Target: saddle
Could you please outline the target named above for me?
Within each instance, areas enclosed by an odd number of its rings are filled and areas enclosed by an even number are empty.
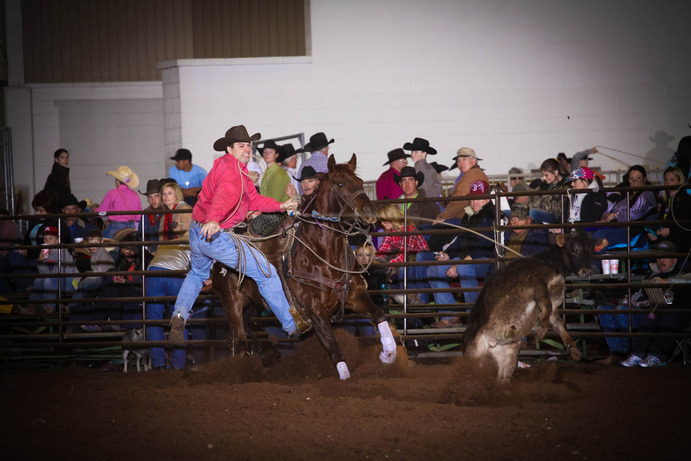
[[[276,212],[274,213],[263,213],[250,221],[249,224],[250,231],[254,234],[263,237],[267,237],[277,233],[282,224],[286,219],[286,215],[281,212]]]

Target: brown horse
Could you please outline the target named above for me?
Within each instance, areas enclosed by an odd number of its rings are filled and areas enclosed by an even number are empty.
[[[265,238],[250,231],[249,237],[279,272],[290,304],[297,310],[304,322],[295,322],[303,333],[312,327],[334,363],[341,379],[349,378],[350,374],[340,347],[336,340],[329,320],[331,316],[344,308],[363,314],[369,314],[377,325],[380,333],[383,349],[379,359],[388,365],[395,362],[397,351],[392,328],[386,320],[383,310],[373,302],[366,291],[367,287],[360,271],[355,269],[355,260],[347,240],[348,235],[365,232],[364,228],[376,221],[376,208],[364,192],[362,180],[355,175],[356,163],[355,155],[346,163],[337,165],[332,154],[328,160],[328,173],[324,175],[317,190],[312,196],[304,197],[298,214],[302,216],[284,221],[277,233]],[[213,272],[213,287],[221,298],[229,318],[231,335],[236,341],[236,349],[245,354],[248,350],[247,338],[244,329],[242,311],[251,303],[263,303],[254,280],[247,278],[240,279],[236,271],[216,262]]]

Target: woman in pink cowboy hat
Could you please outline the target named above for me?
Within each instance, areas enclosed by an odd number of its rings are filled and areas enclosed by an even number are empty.
[[[139,177],[128,166],[120,166],[116,171],[108,171],[107,174],[115,178],[115,188],[107,192],[99,208],[99,212],[115,212],[137,210],[142,210],[141,201],[137,193],[134,189],[139,185]],[[109,224],[103,232],[104,238],[111,238],[118,231],[125,228],[137,228],[138,215],[121,214],[121,215],[108,215]]]

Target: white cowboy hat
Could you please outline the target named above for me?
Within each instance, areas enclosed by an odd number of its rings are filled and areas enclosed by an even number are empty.
[[[112,176],[116,179],[120,181],[125,184],[132,189],[135,189],[139,184],[139,179],[136,173],[133,172],[129,167],[125,166],[120,166],[117,170],[113,171],[108,171],[107,174]]]

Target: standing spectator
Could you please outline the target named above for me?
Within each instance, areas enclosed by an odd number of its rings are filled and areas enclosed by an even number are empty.
[[[162,210],[163,208],[161,193],[162,185],[161,181],[157,179],[148,180],[145,193],[138,191],[140,195],[145,195],[149,204],[150,205],[142,211],[149,211]],[[154,213],[156,214],[147,214],[143,215],[143,234],[145,241],[158,241],[160,236],[160,225],[163,214]],[[148,247],[150,252],[155,253],[157,250],[157,245]],[[142,229],[140,229],[140,236]]]
[[[205,280],[209,278],[211,265],[215,260],[234,268],[239,260],[239,252],[250,253],[249,245],[241,239],[235,240],[228,232],[245,218],[249,210],[276,212],[296,208],[297,202],[293,200],[281,203],[257,193],[247,175],[247,164],[250,159],[252,142],[261,139],[259,133],[250,136],[243,124],[229,128],[223,137],[214,142],[214,150],[224,152],[223,156],[218,158],[203,185],[193,212],[193,220],[190,228],[191,268],[180,290],[171,322],[170,340],[174,343],[181,343],[184,339],[185,322]],[[255,280],[260,292],[289,335],[298,335],[299,331],[289,311],[290,307],[286,298],[275,267],[257,251],[253,250],[254,257],[243,260],[245,274]]]
[[[389,169],[382,173],[376,182],[376,194],[378,200],[391,200],[399,198],[403,192],[401,188],[395,181],[394,174],[400,174],[403,167],[407,166],[407,159],[411,156],[406,154],[403,149],[399,148],[388,152],[388,161],[383,164],[383,166],[389,165]]]
[[[93,224],[86,222],[80,218],[73,216],[65,217],[64,221],[69,228],[72,240],[77,243],[77,239],[85,240],[89,231],[96,228]],[[82,212],[79,202],[73,194],[69,194],[63,196],[62,207],[62,213],[71,215],[77,214]]]
[[[9,246],[18,244],[19,230],[16,221],[9,220],[0,220],[0,245]],[[12,267],[12,260],[17,257],[15,250],[0,250],[0,274],[8,276],[13,274]],[[13,280],[6,278],[0,278],[0,295],[6,295],[13,292]],[[10,216],[9,210],[4,209],[0,209],[0,215],[5,216]]]
[[[420,187],[424,192],[426,197],[440,197],[442,192],[442,184],[439,178],[436,170],[432,165],[427,162],[427,155],[436,155],[437,151],[430,145],[428,140],[415,137],[412,143],[405,143],[402,149],[411,151],[410,155],[416,171],[421,172],[424,176],[424,182],[420,181]]]
[[[192,217],[192,213],[176,213],[174,214],[165,214],[162,220],[163,222],[160,231],[163,240],[171,240],[181,238],[189,229]],[[190,210],[192,207],[184,201],[181,189],[177,183],[173,182],[167,182],[162,186],[161,193],[162,200],[166,210]]]
[[[267,166],[263,177],[261,181],[260,191],[261,195],[283,202],[289,199],[286,193],[286,187],[290,182],[290,178],[288,174],[280,165],[285,157],[285,151],[272,140],[269,140],[264,143],[263,147],[258,149]]]
[[[406,211],[408,222],[419,229],[426,228],[430,228],[433,220],[437,217],[440,212],[439,206],[433,202],[416,202],[414,203],[405,203],[401,205]],[[400,175],[394,174],[394,181],[400,186],[403,191],[402,198],[411,199],[426,197],[425,190],[419,188],[425,181],[425,177],[421,171],[417,171],[412,167],[407,166],[402,168]]]
[[[302,171],[306,166],[310,166],[314,168],[314,170],[320,173],[328,173],[328,165],[329,145],[334,143],[334,139],[327,141],[326,135],[322,132],[318,132],[310,137],[310,141],[304,146],[304,152],[311,152],[311,156],[303,162],[298,172],[301,177],[302,175]]]
[[[454,157],[463,175],[454,188],[450,197],[467,196],[472,183],[479,180],[489,182],[487,177],[477,163],[481,159],[477,158],[474,149],[463,147],[458,149],[456,157]],[[458,225],[463,217],[466,213],[466,209],[470,204],[469,200],[448,202],[446,207],[439,215],[435,221],[435,225],[445,221],[451,224]]]
[[[43,190],[50,190],[56,192],[59,197],[63,197],[71,193],[71,188],[69,176],[69,170],[68,166],[69,162],[69,154],[67,150],[60,148],[55,151],[54,156],[54,163],[52,167],[52,170],[47,179]]]
[[[538,223],[551,224],[557,223],[562,221],[562,195],[554,194],[556,195],[537,195],[532,197],[530,204],[530,214],[531,220]],[[568,182],[568,178],[569,174],[557,159],[550,158],[542,162],[540,169],[542,176],[542,180],[537,180],[530,184],[533,190],[554,191],[567,188]]]
[[[593,159],[589,156],[592,154],[599,153],[596,147],[591,148],[583,151],[578,152],[570,159],[569,168],[569,173],[573,173],[575,171],[580,168],[589,167],[589,161]]]
[[[288,174],[290,178],[290,182],[295,190],[299,190],[300,182],[296,179],[297,175],[297,160],[298,162],[297,154],[298,154],[304,151],[301,149],[295,150],[294,146],[290,143],[281,146],[285,154],[283,161],[281,162],[281,166]]]
[[[176,151],[175,156],[169,158],[175,161],[175,165],[169,169],[168,176],[176,180],[181,189],[185,202],[192,206],[196,201],[196,197],[201,188],[203,182],[207,174],[206,170],[192,163],[192,153],[187,149],[181,148]]]
[[[128,211],[141,210],[141,201],[138,195],[134,190],[139,184],[139,178],[128,166],[120,166],[116,171],[108,171],[107,174],[115,178],[115,188],[107,192],[107,193],[99,207],[99,212]],[[132,228],[136,229],[136,223],[139,217],[138,215],[114,215],[108,217],[110,223],[103,233],[105,238],[112,238],[119,230],[127,228]]]
[[[573,223],[583,222],[590,223],[598,221],[608,206],[606,195],[602,189],[603,185],[599,177],[595,176],[593,171],[586,167],[582,167],[572,172],[568,179],[572,186],[572,189],[589,189],[594,192],[588,193],[585,192],[570,194],[570,205],[569,209],[568,222]]]
[[[668,167],[664,172],[663,179],[664,185],[669,186],[673,185],[679,187],[675,190],[661,191],[662,205],[659,214],[658,219],[668,221],[669,224],[661,226],[656,229],[646,228],[648,238],[651,242],[655,242],[661,239],[667,239],[674,243],[680,252],[688,254],[691,249],[691,231],[688,230],[688,226],[683,226],[677,223],[680,221],[691,219],[691,197],[687,192],[687,186],[681,186],[685,184],[685,179],[682,170],[676,167]]]
[[[443,188],[443,182],[442,173],[450,169],[447,166],[438,164],[437,162],[431,162],[430,165],[434,168],[437,173],[437,177],[442,185],[442,196],[446,196],[446,192]]]
[[[151,273],[146,280],[146,286],[147,296],[153,297],[176,296],[180,291],[185,276],[163,276],[159,277],[155,275],[157,271],[168,271],[175,270],[188,271],[190,267],[190,246],[180,243],[175,245],[162,245],[150,263],[147,270]],[[165,303],[155,302],[148,302],[146,308],[146,319],[151,320],[160,320],[164,318]],[[173,348],[170,358],[170,362],[173,369],[178,370],[184,368],[186,359],[186,348],[178,346]],[[151,347],[151,359],[154,370],[164,369],[166,365],[166,354],[163,347]],[[148,325],[147,330],[148,341],[164,341],[164,333],[161,325]],[[184,332],[184,339],[188,338],[187,331]]]
[[[315,193],[318,188],[324,173],[318,173],[310,166],[308,166],[302,170],[302,176],[298,178],[294,177],[299,183],[303,196],[307,197]],[[287,186],[286,192],[289,197],[293,198],[297,197],[301,194],[290,185]]]

